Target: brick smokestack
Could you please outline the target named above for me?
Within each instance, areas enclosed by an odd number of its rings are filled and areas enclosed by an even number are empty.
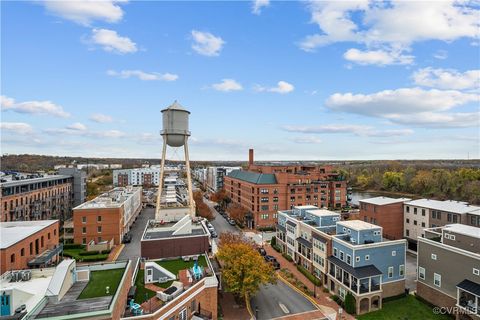
[[[249,149],[249,165],[253,165],[254,163],[254,149]]]

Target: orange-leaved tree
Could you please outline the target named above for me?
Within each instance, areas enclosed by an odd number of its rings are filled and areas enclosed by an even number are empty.
[[[231,292],[239,297],[243,297],[247,299],[259,290],[260,285],[276,282],[275,273],[273,267],[265,261],[255,248],[255,244],[240,235],[229,233],[222,233],[220,236],[219,249],[217,256],[222,266],[222,277],[225,282],[227,291]]]
[[[213,219],[213,215],[210,208],[209,209],[208,205],[204,203],[203,198],[202,192],[197,191],[193,193],[193,197],[195,202],[196,208],[196,213],[198,216],[206,218],[210,220]]]

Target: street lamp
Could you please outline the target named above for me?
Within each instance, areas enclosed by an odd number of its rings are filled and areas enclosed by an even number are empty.
[[[255,319],[258,319],[258,312],[259,310],[257,305],[255,308]]]

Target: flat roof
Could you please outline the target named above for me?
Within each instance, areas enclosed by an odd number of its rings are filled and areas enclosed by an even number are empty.
[[[100,195],[97,197],[74,208],[74,210],[88,209],[101,208],[117,208],[122,206],[124,202],[131,198],[138,190],[141,190],[141,187],[127,186],[129,187],[118,187]]]
[[[462,214],[480,210],[480,207],[470,205],[466,202],[457,201],[451,200],[447,200],[443,201],[427,199],[420,199],[407,202],[404,204],[415,206],[444,211]]]
[[[402,202],[410,201],[413,199],[407,198],[393,198],[381,196],[377,197],[375,197],[366,199],[362,199],[358,201],[361,202],[377,205],[385,205]]]
[[[49,175],[44,177],[36,178],[30,178],[18,180],[14,180],[1,183],[0,184],[1,187],[10,187],[24,185],[34,183],[39,183],[43,182],[59,180],[59,179],[72,178],[72,176],[68,175]]]
[[[25,239],[39,231],[58,222],[58,220],[39,220],[37,221],[22,221],[4,222],[0,223],[0,249],[8,248],[14,244]]]
[[[337,225],[341,225],[356,230],[361,230],[376,229],[380,229],[381,227],[364,221],[362,220],[347,220],[345,221],[339,221],[338,220]]]
[[[472,226],[460,224],[448,224],[450,225],[445,225],[442,230],[445,231],[450,231],[456,233],[465,235],[477,238],[480,238],[480,228]]]
[[[317,209],[319,208],[313,205],[303,205],[301,206],[294,206],[294,209]]]
[[[318,216],[340,216],[340,214],[329,210],[323,209],[314,209],[312,210],[307,210],[306,212],[313,215]]]

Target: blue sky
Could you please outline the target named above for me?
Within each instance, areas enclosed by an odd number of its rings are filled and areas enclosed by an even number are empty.
[[[1,2],[1,35],[2,153],[25,153],[98,157],[160,157],[161,110],[176,99],[191,112],[191,158],[197,160],[246,160],[248,148],[253,147],[259,160],[286,160],[480,158],[479,105],[480,13],[478,4],[449,2],[283,2],[261,0],[256,2],[50,1]]]

